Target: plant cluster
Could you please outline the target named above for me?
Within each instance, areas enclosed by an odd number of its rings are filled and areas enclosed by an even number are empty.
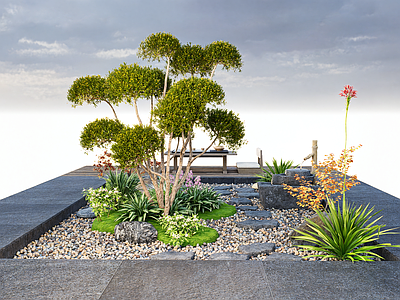
[[[199,230],[200,226],[205,226],[205,223],[199,219],[197,215],[187,216],[175,213],[174,215],[163,216],[159,218],[159,222],[163,229],[166,230],[166,234],[172,238],[171,242],[173,246],[177,246],[182,244],[185,242]]]
[[[117,211],[121,212],[121,216],[116,220],[121,222],[130,221],[136,221],[143,222],[147,220],[148,218],[157,219],[162,212],[164,210],[158,207],[157,203],[150,201],[143,193],[139,197],[135,192],[135,194],[128,196],[128,200],[122,204],[120,209]]]
[[[86,190],[84,189],[83,191],[86,196],[86,200],[88,201],[94,212],[97,218],[101,219],[106,213],[109,214],[111,210],[115,210],[120,204],[120,202],[123,198],[121,192],[116,188],[109,190],[105,187],[101,187],[97,189],[91,189]]]
[[[189,211],[194,212],[192,213],[197,214],[200,212],[204,213],[206,211],[211,211],[219,208],[222,202],[218,194],[211,188],[205,188],[197,186],[191,186],[193,187],[184,188],[180,189],[176,195],[175,201],[178,201],[184,207]]]
[[[197,177],[193,179],[193,172],[190,170],[188,174],[183,183],[182,188],[187,188],[195,186],[201,186],[201,177],[199,176],[195,176]],[[170,175],[170,181],[172,184],[175,180],[175,175]],[[184,173],[183,175],[183,171],[182,171],[179,176],[179,180],[182,180]]]
[[[357,147],[352,147],[346,151],[343,150],[339,159],[335,160],[332,153],[328,155],[323,162],[318,165],[313,165],[316,179],[314,185],[318,187],[312,187],[312,184],[296,174],[295,178],[303,185],[299,186],[293,186],[282,184],[291,196],[296,197],[298,200],[297,205],[311,209],[323,210],[327,198],[331,199],[334,202],[340,200],[344,193],[346,191],[359,183],[356,175],[351,176],[347,176],[344,189],[343,188],[343,182],[351,163],[353,162],[353,157],[352,153],[362,146],[360,145]]]
[[[310,230],[303,231],[295,230],[300,234],[295,239],[308,241],[316,244],[316,246],[306,245],[298,245],[305,250],[310,250],[321,251],[327,253],[322,255],[316,254],[305,256],[312,257],[335,258],[339,260],[364,261],[371,261],[373,257],[383,258],[372,251],[384,247],[400,247],[400,245],[392,245],[389,243],[377,244],[376,242],[381,235],[390,234],[395,234],[392,229],[384,230],[380,230],[386,225],[374,225],[380,218],[373,220],[371,219],[379,212],[373,213],[374,207],[368,210],[368,206],[361,205],[358,207],[347,204],[345,194],[349,187],[346,176],[349,165],[352,160],[352,152],[357,148],[351,147],[348,151],[347,146],[347,118],[349,105],[351,99],[356,97],[356,92],[351,86],[347,85],[339,95],[346,98],[345,135],[345,148],[342,153],[341,159],[334,161],[332,154],[329,161],[321,168],[320,176],[325,180],[326,184],[325,191],[321,191],[320,197],[325,196],[328,204],[327,217],[319,210],[319,206],[315,204],[313,206],[324,225],[320,226],[306,218]],[[338,185],[342,180],[342,205],[335,206],[335,201],[329,196],[338,190]],[[303,198],[307,203],[315,203],[317,202]],[[343,172],[338,174],[331,174],[336,170]],[[334,178],[340,176],[338,181]],[[304,195],[307,191],[299,194]],[[376,244],[366,244],[374,242]],[[350,180],[355,179],[353,176]]]
[[[261,168],[263,172],[263,174],[257,175],[256,176],[260,178],[255,181],[260,182],[271,182],[273,173],[274,174],[280,174],[284,173],[286,169],[290,169],[293,165],[293,161],[284,161],[281,159],[279,165],[275,158],[274,159],[273,157],[272,166],[267,163],[269,162],[264,162],[267,166],[268,170],[267,170],[261,166]]]
[[[99,173],[98,176],[101,177],[105,174],[104,173],[108,171],[109,172],[115,171],[116,169],[113,165],[112,159],[111,157],[111,153],[106,150],[104,150],[103,154],[99,155],[97,155],[98,161],[97,163],[93,165],[94,169],[93,170],[98,172]]]

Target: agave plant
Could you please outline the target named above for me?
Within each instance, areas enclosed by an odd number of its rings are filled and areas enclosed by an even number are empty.
[[[380,211],[373,213],[374,207],[368,209],[369,205],[356,207],[353,205],[347,205],[344,198],[341,210],[339,205],[336,207],[333,201],[328,199],[329,210],[327,211],[327,215],[317,209],[316,211],[324,226],[320,226],[310,220],[306,219],[311,230],[302,231],[294,229],[299,235],[292,237],[296,239],[310,242],[316,246],[308,245],[297,245],[305,250],[323,252],[326,254],[313,254],[304,257],[335,258],[339,260],[364,261],[372,261],[374,257],[383,258],[371,250],[373,250],[385,247],[400,247],[400,245],[391,245],[390,243],[374,244],[370,245],[370,243],[377,241],[380,235],[391,234],[397,234],[390,231],[393,229],[381,230],[386,225],[374,225],[382,216],[372,221],[371,218],[378,214]]]
[[[271,182],[273,173],[274,174],[279,174],[284,173],[286,169],[290,169],[293,165],[293,161],[283,161],[281,158],[279,166],[275,158],[273,158],[272,165],[272,166],[267,163],[269,162],[265,162],[267,166],[268,170],[262,167],[261,168],[263,172],[263,174],[259,175],[255,175],[260,178],[255,181],[260,182]],[[295,166],[296,167],[299,165]]]
[[[120,217],[115,221],[122,221],[120,222],[131,221],[135,221],[144,222],[149,218],[158,219],[160,214],[162,213],[163,209],[159,208],[156,202],[150,202],[145,195],[146,194],[142,194],[139,197],[136,193],[128,196],[128,201],[120,206],[122,207],[118,211],[122,213]]]

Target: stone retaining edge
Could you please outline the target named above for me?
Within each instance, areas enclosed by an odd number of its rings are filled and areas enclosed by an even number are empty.
[[[24,248],[31,242],[38,239],[46,232],[53,227],[57,225],[87,203],[84,196],[78,200],[50,218],[34,228],[28,232],[19,237],[9,244],[0,249],[0,258],[13,258],[17,251]]]

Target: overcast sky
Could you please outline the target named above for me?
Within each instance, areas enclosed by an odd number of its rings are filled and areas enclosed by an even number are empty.
[[[1,111],[63,111],[71,109],[66,99],[67,90],[75,78],[92,74],[99,74],[103,76],[123,62],[149,65],[135,56],[138,45],[149,35],[158,32],[170,32],[184,44],[189,42],[204,46],[214,41],[223,40],[234,44],[242,54],[243,68],[241,73],[218,70],[214,79],[225,88],[228,104],[236,110],[307,110],[326,111],[345,108],[338,95],[344,85],[351,84],[359,91],[359,99],[352,102],[358,111],[400,111],[398,97],[400,93],[399,75],[400,65],[400,0],[264,0],[161,0],[153,1],[53,0],[0,0],[0,97]]]

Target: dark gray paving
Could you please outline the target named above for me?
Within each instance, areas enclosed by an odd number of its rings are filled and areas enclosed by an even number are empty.
[[[370,263],[283,261],[274,262],[246,261],[153,261],[149,260],[123,261],[91,260],[18,260],[0,259],[0,299],[204,299],[400,299],[400,261]]]
[[[347,192],[346,193],[346,199],[348,199],[356,205],[365,205],[370,204],[369,208],[375,206],[375,211],[382,211],[376,216],[383,216],[377,223],[387,225],[384,229],[400,227],[400,199],[362,182],[360,184],[354,187]],[[400,245],[400,234],[392,234],[388,235],[381,235],[379,241],[381,243],[390,243],[393,245]],[[400,248],[388,248],[389,251],[398,259],[400,259]],[[400,232],[400,228],[394,231]]]
[[[17,251],[25,246],[33,240],[37,239],[45,232],[59,223],[81,207],[86,204],[82,191],[91,187],[96,188],[104,184],[104,180],[91,176],[61,176],[11,196],[0,200],[0,258],[12,258]]]

